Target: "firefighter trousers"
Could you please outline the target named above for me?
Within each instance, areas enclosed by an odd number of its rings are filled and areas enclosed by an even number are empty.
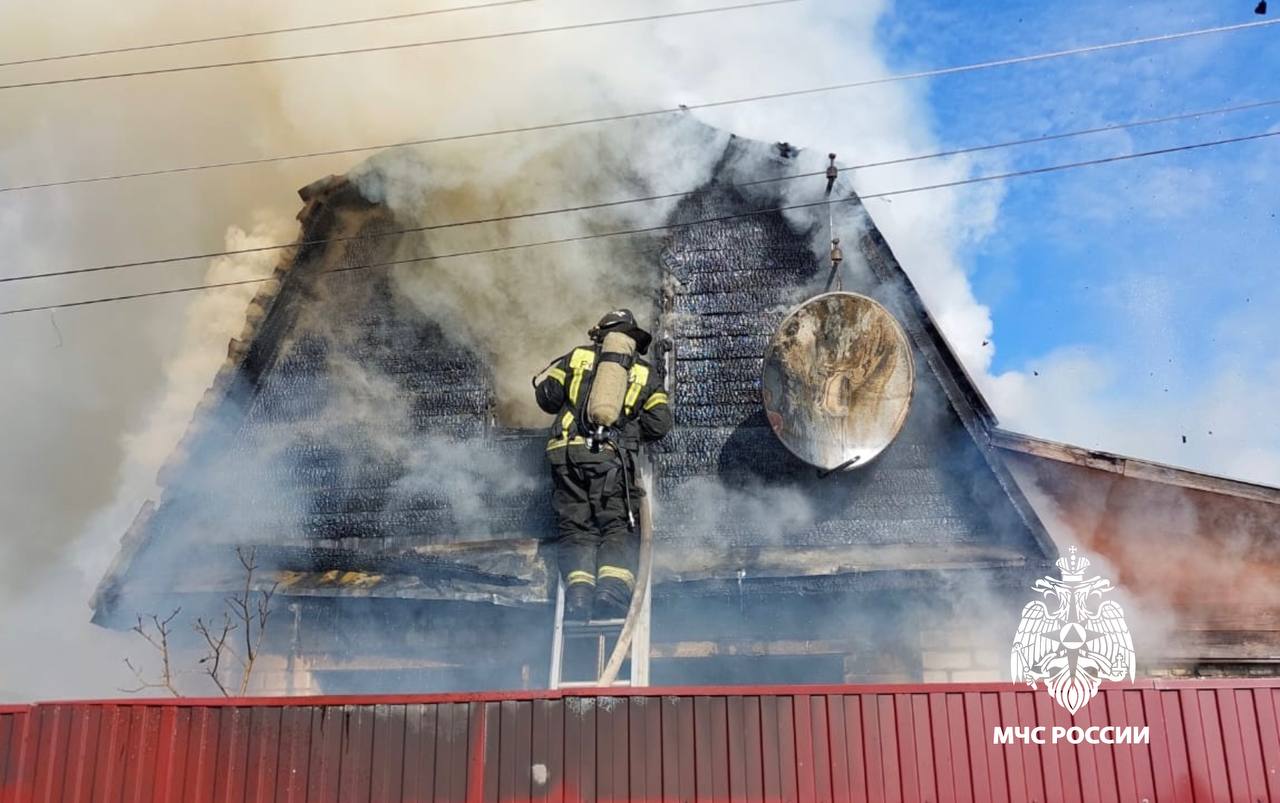
[[[596,586],[599,592],[625,603],[634,588],[639,539],[637,531],[629,529],[626,491],[620,461],[616,459],[591,462],[583,461],[552,465],[554,488],[552,501],[559,521],[558,561],[566,586],[579,582]],[[634,473],[628,472],[633,483],[630,494],[633,510],[638,510],[640,491],[634,485]]]

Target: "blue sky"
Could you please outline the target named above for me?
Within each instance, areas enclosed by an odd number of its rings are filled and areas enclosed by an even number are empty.
[[[1157,408],[1196,435],[1230,428],[1231,408],[1248,417],[1248,404],[1213,397],[1223,382],[1250,396],[1256,383],[1274,391],[1276,334],[1271,310],[1279,309],[1280,227],[1280,140],[1266,140],[1008,181],[994,229],[962,249],[961,258],[979,301],[990,307],[995,325],[993,373],[1055,370],[1049,355],[1073,350],[1107,366],[1093,396],[1112,411]],[[1280,97],[1280,29],[1270,27],[932,79],[924,89],[934,134],[948,149]],[[880,22],[877,37],[893,71],[908,71],[1257,20],[1253,0],[1122,5],[1109,2],[1038,3],[899,0]],[[1001,172],[1267,131],[1280,126],[1280,106],[1000,151],[981,157],[975,173]],[[1278,444],[1273,420],[1254,420],[1263,438]],[[1184,463],[1175,449],[1156,448],[1151,456]],[[1207,469],[1232,472],[1224,461],[1210,459]],[[1169,431],[1170,445],[1183,433]],[[1125,444],[1102,444],[1120,452]]]

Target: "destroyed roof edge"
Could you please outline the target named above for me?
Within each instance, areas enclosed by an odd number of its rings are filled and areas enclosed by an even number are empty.
[[[162,502],[170,480],[179,473],[208,434],[209,413],[225,403],[252,351],[259,343],[263,328],[277,304],[287,296],[286,284],[292,284],[294,269],[316,247],[324,243],[313,236],[320,217],[317,213],[331,194],[351,186],[344,175],[330,175],[307,184],[297,191],[304,204],[296,217],[300,224],[296,238],[290,247],[282,251],[271,274],[245,305],[244,322],[238,335],[229,340],[226,355],[194,409],[181,437],[157,470],[156,484],[158,491],[155,499],[146,499],[121,539],[117,550],[90,597],[88,605],[94,612],[93,621],[98,622],[102,614],[101,607],[113,592],[120,579],[126,575],[134,558],[150,539],[149,521]]]
[[[991,444],[1000,449],[1115,474],[1126,477],[1212,493],[1233,496],[1271,504],[1280,504],[1280,487],[1201,472],[1162,463],[1064,443],[993,427],[990,432]]]
[[[911,278],[899,261],[866,206],[861,204],[872,226],[866,236],[860,239],[861,252],[873,273],[882,280],[898,282],[902,298],[910,313],[901,323],[929,365],[930,370],[940,383],[949,402],[1018,515],[1048,560],[1058,558],[1058,547],[1004,462],[1004,456],[995,449],[991,441],[991,433],[998,429],[998,421],[990,406],[933,317]]]
[[[225,403],[250,362],[270,362],[254,352],[272,351],[277,343],[263,329],[300,279],[296,267],[327,241],[316,234],[328,224],[324,211],[359,189],[348,179],[356,167],[344,174],[332,174],[312,182],[297,190],[305,206],[296,214],[301,226],[293,248],[282,253],[272,275],[247,304],[245,322],[240,334],[229,341],[227,356],[194,411],[183,436],[158,471],[159,499],[146,501],[120,543],[120,547],[90,599],[97,620],[102,605],[151,536],[149,519],[162,502],[166,488],[210,436],[208,412]],[[914,284],[897,259],[866,206],[842,174],[840,184],[865,212],[871,225],[868,237],[861,238],[862,251],[882,277],[901,283],[904,298],[915,319],[904,322],[974,442],[1018,514],[1048,559],[1056,558],[1058,548],[990,442],[997,423],[995,415],[925,305]],[[730,135],[738,145],[751,141],[765,147],[778,147],[787,143],[767,143]]]

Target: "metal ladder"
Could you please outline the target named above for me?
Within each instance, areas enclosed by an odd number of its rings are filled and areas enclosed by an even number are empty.
[[[562,578],[557,584],[549,682],[550,689],[596,687],[626,619],[595,620],[584,622],[566,622],[564,618],[565,590]],[[619,687],[643,687],[649,685],[651,582],[651,574],[629,650],[630,679],[616,679],[612,685]],[[595,674],[594,678],[564,679],[564,653],[567,642],[595,640]]]

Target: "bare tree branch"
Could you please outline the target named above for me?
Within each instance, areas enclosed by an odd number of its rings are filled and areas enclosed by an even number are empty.
[[[247,692],[254,667],[263,645],[274,598],[280,583],[274,583],[268,589],[255,591],[254,582],[257,569],[256,547],[236,546],[235,551],[244,572],[244,585],[240,591],[224,600],[226,608],[220,625],[197,617],[191,628],[205,641],[206,653],[197,663],[223,696],[243,695]],[[159,680],[149,680],[141,670],[126,657],[125,663],[139,682],[135,689],[119,689],[126,693],[135,693],[148,689],[164,689],[174,696],[181,696],[174,681],[177,674],[171,660],[169,640],[171,625],[180,612],[180,607],[163,620],[151,614],[149,625],[141,615],[132,629],[160,654],[163,663]],[[225,677],[231,660],[239,664],[240,674],[238,684]],[[242,631],[244,640],[242,649],[233,648],[233,633]]]
[[[229,616],[224,611],[224,619],[221,630],[215,637],[213,631],[203,619],[198,618],[192,628],[204,638],[209,649],[208,654],[200,659],[199,663],[223,696],[227,697],[231,696],[230,692],[222,681],[220,674],[223,655],[230,652],[227,642],[230,633],[237,628],[230,620]]]
[[[175,685],[175,674],[172,665],[169,643],[170,625],[182,609],[177,607],[167,618],[161,620],[157,614],[150,615],[154,636],[148,629],[141,616],[137,616],[137,623],[131,630],[139,635],[161,654],[161,674],[159,679],[154,681],[147,680],[143,672],[127,658],[123,661],[138,681],[139,685],[133,689],[119,689],[125,693],[137,693],[147,689],[164,689],[175,697],[181,696]]]
[[[270,589],[261,592],[255,597],[253,587],[254,575],[258,567],[255,547],[246,548],[238,546],[236,550],[237,556],[245,572],[245,582],[242,594],[227,600],[243,626],[244,654],[241,659],[243,669],[239,686],[239,694],[244,695],[247,691],[253,669],[265,636],[266,627],[271,611],[270,604],[279,583],[272,585]]]

